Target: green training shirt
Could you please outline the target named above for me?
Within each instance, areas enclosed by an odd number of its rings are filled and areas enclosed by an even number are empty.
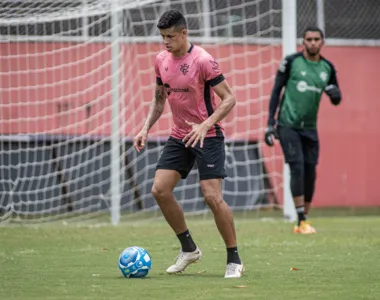
[[[280,106],[278,117],[278,125],[287,126],[300,129],[302,128],[313,129],[317,127],[317,117],[322,94],[326,86],[333,84],[338,86],[335,69],[331,62],[322,57],[318,62],[307,60],[301,52],[288,56],[281,62],[276,76],[275,85],[273,89],[272,94],[269,112],[269,122],[272,126],[275,122],[274,117],[277,109],[278,103],[282,88],[285,87]]]

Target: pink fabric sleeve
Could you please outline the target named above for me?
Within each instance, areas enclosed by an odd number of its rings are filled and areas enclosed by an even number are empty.
[[[159,67],[160,61],[160,55],[159,53],[156,57],[155,62],[155,64],[154,69],[155,67],[156,82],[158,85],[162,85],[163,84],[161,78]]]
[[[218,84],[224,80],[224,77],[222,73],[219,65],[217,61],[210,55],[204,55],[206,56],[202,56],[199,60],[199,66],[203,79],[212,86],[214,86]]]

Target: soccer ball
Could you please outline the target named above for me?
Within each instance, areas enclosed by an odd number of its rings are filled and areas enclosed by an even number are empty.
[[[129,278],[141,278],[146,276],[151,268],[152,264],[151,258],[148,252],[144,249],[140,247],[135,246],[133,247],[128,247],[121,253],[119,257],[118,266],[124,277]]]

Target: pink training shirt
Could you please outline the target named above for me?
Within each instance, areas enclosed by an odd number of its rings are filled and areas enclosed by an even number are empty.
[[[173,117],[173,124],[171,136],[178,139],[182,139],[193,129],[185,121],[192,122],[200,124],[210,116],[214,111],[216,107],[214,91],[210,88],[224,81],[224,77],[220,69],[218,64],[210,54],[205,50],[198,46],[191,45],[187,53],[181,57],[176,57],[166,50],[157,55],[155,64],[156,80],[157,84],[165,87]],[[224,130],[220,122],[212,127],[208,132],[206,137],[223,137]]]

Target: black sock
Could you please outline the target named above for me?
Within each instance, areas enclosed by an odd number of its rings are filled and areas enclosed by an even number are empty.
[[[186,231],[177,235],[182,247],[182,251],[185,252],[191,252],[195,251],[197,247],[191,236],[188,229]]]
[[[237,247],[233,247],[229,248],[226,248],[227,252],[227,264],[231,263],[240,264],[241,264],[241,261],[239,256]]]
[[[301,221],[305,221],[306,219],[304,212],[304,206],[302,205],[303,206],[298,206],[296,207],[296,211],[298,215],[298,226],[300,225]]]
[[[309,219],[308,218],[308,214],[304,213],[305,220]]]

